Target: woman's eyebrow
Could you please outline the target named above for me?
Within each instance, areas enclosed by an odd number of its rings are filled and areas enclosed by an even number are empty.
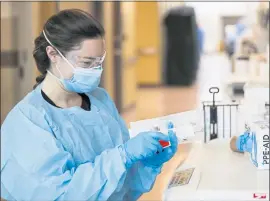
[[[91,59],[89,60],[97,59],[94,57],[82,57],[80,58],[87,59]]]
[[[84,57],[78,56],[77,59],[78,62],[84,62],[91,61],[95,60],[95,57]]]
[[[93,57],[89,56],[91,57],[87,56],[84,56],[80,57],[80,56],[78,57],[85,59],[92,59],[103,58],[106,53],[106,51],[104,51],[104,52],[101,56]]]

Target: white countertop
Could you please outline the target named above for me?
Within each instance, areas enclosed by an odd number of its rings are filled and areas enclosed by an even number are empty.
[[[164,193],[164,200],[216,200],[214,201],[223,200],[257,200],[253,198],[255,192],[255,196],[266,195],[267,199],[264,200],[269,200],[269,170],[257,170],[250,160],[248,155],[239,153],[231,152],[228,139],[218,139],[212,141],[207,144],[199,143],[194,143],[193,149],[185,162],[176,170],[183,170],[192,167],[196,168],[190,180],[189,184],[170,188]]]

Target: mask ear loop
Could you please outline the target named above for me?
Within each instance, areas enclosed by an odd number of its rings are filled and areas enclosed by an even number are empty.
[[[61,88],[68,93],[72,93],[70,91],[66,90],[62,82],[63,79],[64,81],[64,78],[57,65],[58,64],[54,64],[56,65],[56,68],[59,73],[61,78],[59,78],[55,75],[49,70],[46,71],[59,82]]]

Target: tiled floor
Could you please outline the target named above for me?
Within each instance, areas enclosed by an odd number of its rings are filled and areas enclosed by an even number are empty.
[[[229,62],[225,56],[216,54],[217,55],[207,55],[202,58],[197,84],[189,88],[178,88],[180,87],[171,88],[140,89],[138,93],[139,94],[136,108],[127,112],[122,115],[127,123],[138,120],[156,117],[176,113],[198,108],[201,106],[201,101],[211,100],[211,94],[209,94],[209,87],[215,86],[220,88],[220,92],[217,97],[217,99],[224,99],[224,84],[228,78],[230,70]],[[162,193],[166,187],[167,184],[176,167],[184,161],[188,154],[190,149],[190,145],[185,145],[179,145],[179,150],[175,157],[168,163],[164,167],[162,172],[158,177],[152,191],[143,195],[140,200],[162,200]]]

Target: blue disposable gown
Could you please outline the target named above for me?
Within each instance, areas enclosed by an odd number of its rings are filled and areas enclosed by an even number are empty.
[[[39,86],[25,97],[21,102],[16,105],[8,115],[1,129],[1,197],[7,200],[111,200],[136,200],[140,197],[142,193],[149,191],[152,187],[156,177],[161,172],[161,167],[157,168],[145,166],[140,162],[133,165],[130,169],[126,169],[125,164],[125,158],[121,150],[118,145],[123,143],[129,139],[129,135],[128,130],[124,122],[121,118],[113,102],[104,89],[98,88],[90,94],[87,94],[91,101],[91,111],[85,111],[79,107],[75,107],[64,109],[54,107],[44,100],[41,94],[41,90]]]

